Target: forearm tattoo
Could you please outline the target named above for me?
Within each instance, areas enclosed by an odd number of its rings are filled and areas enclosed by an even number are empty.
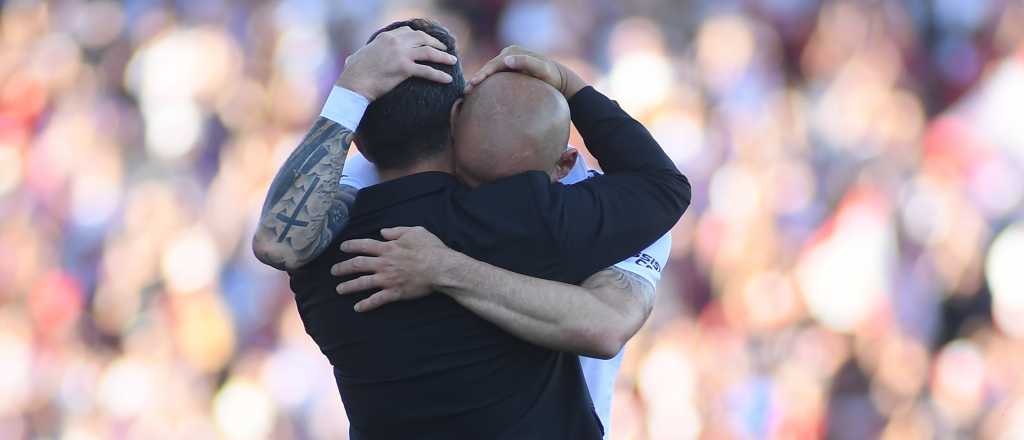
[[[353,131],[321,116],[278,172],[271,185],[262,210],[257,240],[271,240],[282,245],[273,255],[256,255],[265,263],[280,268],[300,266],[321,254],[348,222],[349,208],[354,201],[357,190],[353,187],[338,184],[353,135]]]

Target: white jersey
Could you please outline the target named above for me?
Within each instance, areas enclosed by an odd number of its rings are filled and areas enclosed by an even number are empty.
[[[610,416],[612,396],[616,378],[621,365],[623,353],[620,351],[613,359],[604,360],[579,356],[580,364],[596,411],[604,427],[606,439],[610,434]],[[667,233],[636,255],[613,265],[642,277],[655,286],[660,279],[662,269],[667,262],[671,245],[671,234]],[[368,103],[363,97],[340,87],[335,86],[323,108],[321,115],[347,127],[356,127]],[[360,189],[379,183],[380,179],[375,166],[355,149],[345,162],[340,183]],[[577,159],[571,171],[560,182],[564,184],[572,184],[600,174],[599,172],[589,169],[582,157]]]

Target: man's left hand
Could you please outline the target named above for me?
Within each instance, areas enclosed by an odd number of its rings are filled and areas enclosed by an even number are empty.
[[[374,289],[381,289],[367,298],[355,304],[354,309],[358,312],[369,311],[391,302],[421,298],[431,293],[435,282],[444,265],[439,263],[457,252],[450,249],[437,237],[422,227],[400,227],[381,229],[381,235],[386,241],[370,239],[355,239],[341,243],[341,250],[348,253],[361,255],[337,264],[331,268],[331,274],[338,277],[366,274],[339,284],[336,289],[339,294],[349,294]]]

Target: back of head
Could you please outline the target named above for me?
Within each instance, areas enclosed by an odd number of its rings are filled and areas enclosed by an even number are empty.
[[[460,63],[451,66],[426,62],[422,63],[449,74],[453,80],[448,85],[418,78],[409,78],[389,92],[375,100],[369,105],[356,131],[356,141],[361,152],[380,169],[397,169],[411,165],[420,160],[443,151],[451,144],[450,111],[455,102],[462,97],[465,85]],[[371,42],[381,33],[405,26],[424,32],[439,40],[447,46],[446,52],[458,57],[455,40],[449,31],[436,22],[424,19],[393,22],[374,33],[367,42]]]
[[[565,151],[569,135],[570,114],[567,102],[557,90],[542,81],[522,74],[503,72],[490,76],[466,96],[456,120],[455,137],[453,146],[457,173],[466,183],[474,186],[526,171],[536,170],[552,173],[561,154]]]

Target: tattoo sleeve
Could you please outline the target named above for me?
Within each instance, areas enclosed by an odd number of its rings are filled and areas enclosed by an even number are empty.
[[[352,130],[321,116],[279,170],[270,186],[261,214],[253,244],[254,252],[259,260],[275,268],[286,270],[298,268],[321,254],[348,222],[350,209],[357,191],[354,187],[338,184],[353,135]]]

